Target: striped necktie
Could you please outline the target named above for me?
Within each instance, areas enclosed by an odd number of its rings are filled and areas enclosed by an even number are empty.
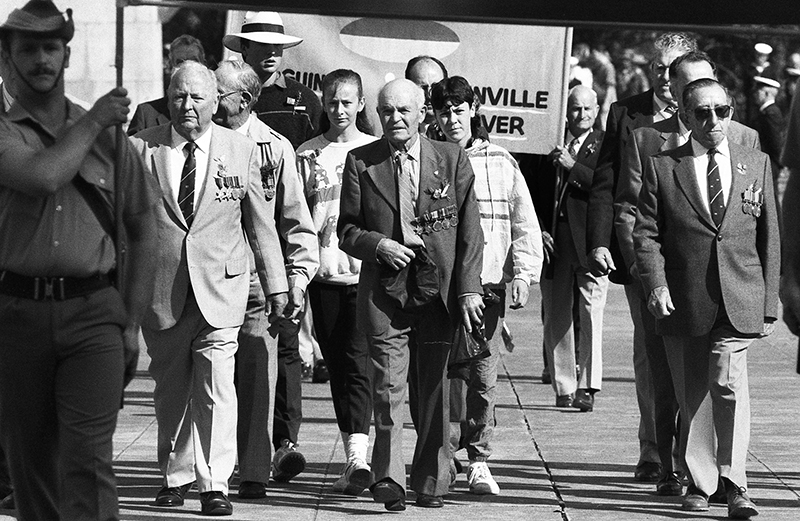
[[[178,203],[184,217],[188,226],[191,226],[193,220],[194,204],[194,192],[195,184],[196,162],[194,152],[197,146],[195,142],[186,142],[184,149],[187,155],[182,171],[178,196]]]
[[[719,167],[715,159],[715,154],[718,152],[715,147],[708,150],[708,157],[707,180],[709,204],[712,219],[717,227],[721,224],[725,211],[725,207],[720,174]]]
[[[398,189],[400,212],[401,226],[404,245],[410,248],[424,246],[423,241],[415,231],[411,223],[416,217],[415,205],[416,195],[416,189],[413,182],[412,175],[413,164],[406,153],[401,152],[396,155],[396,174],[398,181]]]
[[[577,137],[572,139],[568,145],[568,152],[572,158],[573,159],[577,158],[578,148],[578,139]]]

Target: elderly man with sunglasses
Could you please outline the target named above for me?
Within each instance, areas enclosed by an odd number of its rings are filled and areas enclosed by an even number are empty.
[[[615,199],[615,229],[626,268],[638,285],[639,277],[635,262],[636,256],[633,241],[633,232],[637,209],[637,202],[642,183],[643,167],[649,157],[660,152],[676,148],[689,140],[690,131],[682,97],[684,88],[696,79],[716,77],[716,67],[707,54],[700,51],[691,51],[673,60],[669,66],[670,90],[680,109],[670,118],[634,130],[629,137],[622,155],[618,190]],[[677,429],[676,415],[679,405],[676,388],[680,386],[679,380],[680,376],[671,372],[663,342],[656,332],[656,325],[652,316],[647,310],[647,295],[640,291],[641,315],[646,337],[647,357],[654,385],[654,393],[656,432],[656,442],[661,463],[661,476],[655,490],[660,495],[674,496],[681,495],[683,490],[678,473],[683,463],[684,447],[688,424],[683,421],[681,437],[677,445],[679,457],[678,462],[674,462],[672,457]],[[727,127],[727,140],[749,148],[760,149],[758,132],[732,120]],[[712,495],[711,500],[725,502],[724,486],[719,486],[720,495]]]
[[[647,158],[633,235],[638,273],[648,300],[648,309],[656,319],[657,334],[662,334],[686,432],[684,465],[690,484],[683,500],[683,510],[708,511],[708,498],[723,481],[730,519],[746,519],[759,513],[747,494],[745,468],[749,441],[750,415],[746,349],[756,339],[771,334],[777,316],[780,261],[779,231],[770,160],[766,154],[737,144],[728,139],[732,110],[727,90],[714,79],[703,78],[688,84],[682,94],[682,110],[691,137],[680,147]]]

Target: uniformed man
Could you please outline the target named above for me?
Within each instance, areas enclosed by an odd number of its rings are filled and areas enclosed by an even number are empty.
[[[139,325],[150,296],[157,238],[154,208],[159,198],[143,164],[124,140],[117,151],[111,127],[125,122],[130,101],[124,88],[116,88],[98,100],[87,112],[65,98],[63,76],[71,55],[68,44],[74,33],[71,9],[62,14],[50,0],[33,0],[13,11],[0,27],[1,56],[16,99],[0,122],[0,276],[0,430],[0,442],[6,451],[20,519],[118,519],[118,498],[112,464],[112,441],[125,378],[130,379],[137,365]],[[123,297],[113,285],[115,269],[121,268],[115,252],[114,204],[123,204],[121,215],[127,246]],[[115,184],[114,165],[118,162],[122,173],[120,186]]]

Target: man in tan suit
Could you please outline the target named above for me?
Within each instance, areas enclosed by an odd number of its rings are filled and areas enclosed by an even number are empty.
[[[757,338],[771,334],[777,315],[780,240],[769,156],[732,142],[727,136],[733,110],[726,90],[714,79],[698,79],[685,87],[682,110],[691,133],[690,140],[680,147],[657,154],[647,160],[633,236],[638,271],[647,299],[647,308],[656,319],[656,333],[662,335],[683,420],[688,424],[684,462],[690,483],[683,501],[683,510],[708,511],[708,496],[716,491],[720,478],[726,490],[729,517],[743,520],[758,513],[746,493],[745,465],[748,451],[750,414],[747,369],[747,347]]]
[[[150,371],[156,383],[154,398],[158,428],[158,460],[165,481],[155,500],[158,506],[180,506],[193,481],[197,481],[204,515],[229,515],[233,511],[226,494],[236,458],[237,399],[233,381],[237,336],[245,315],[250,277],[248,250],[251,246],[266,299],[266,311],[274,321],[280,316],[287,302],[286,274],[281,254],[279,242],[272,213],[262,193],[259,153],[255,142],[211,122],[218,103],[215,75],[198,62],[186,62],[174,73],[168,93],[172,123],[144,130],[133,139],[163,190],[163,204],[158,213],[160,245],[154,300],[142,328],[151,358]]]

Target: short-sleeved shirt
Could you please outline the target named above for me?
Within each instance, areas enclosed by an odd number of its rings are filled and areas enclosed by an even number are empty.
[[[304,142],[319,134],[322,111],[321,101],[315,92],[301,83],[286,77],[282,73],[278,72],[274,83],[263,88],[259,97],[252,110],[261,120],[274,130],[288,139],[295,150]]]
[[[12,188],[0,169],[0,269],[30,276],[59,276],[82,277],[108,273],[116,266],[115,244],[105,232],[94,212],[72,182],[66,183],[53,194],[46,196],[30,195]],[[139,156],[133,152],[126,137],[122,142],[121,165],[123,220],[150,210],[159,201],[158,188]],[[57,138],[16,102],[4,117],[0,117],[0,158],[10,150],[22,148],[42,150],[54,144]],[[115,137],[113,129],[107,129],[100,134],[81,164],[79,175],[97,188],[112,215],[114,201],[119,200],[114,191]],[[67,100],[67,120],[64,129],[74,125],[87,111]]]

